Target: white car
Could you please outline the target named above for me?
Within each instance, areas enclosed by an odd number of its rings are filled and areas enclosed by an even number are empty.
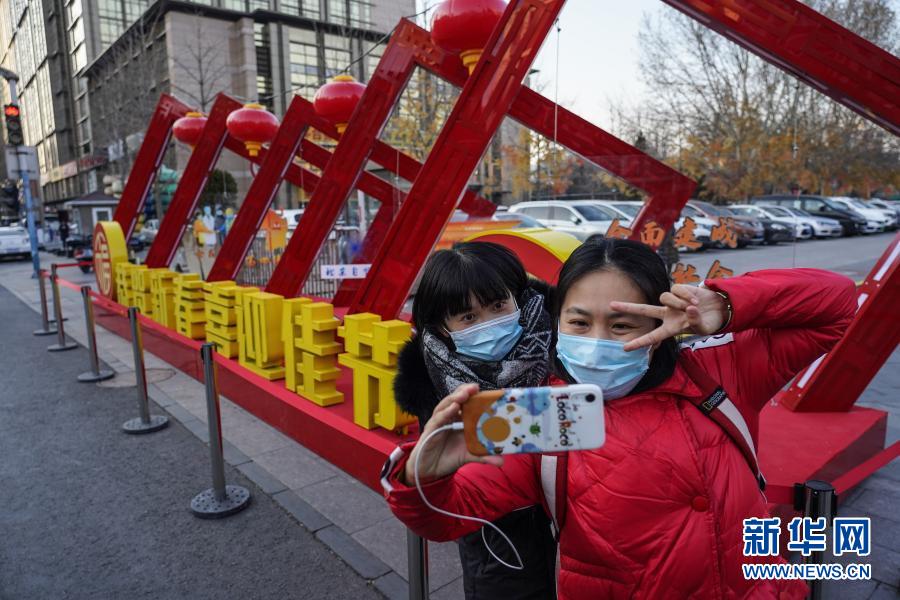
[[[619,214],[590,200],[565,201],[559,200],[521,202],[511,206],[508,212],[524,214],[535,219],[548,228],[568,233],[583,241],[592,235],[597,234],[605,235],[613,220],[620,217]]]
[[[813,237],[814,231],[812,226],[805,217],[801,218],[794,215],[783,206],[748,204],[731,205],[731,209],[739,209],[759,218],[769,219],[774,222],[784,224],[793,227],[795,239],[805,240]]]
[[[900,219],[900,204],[895,201],[888,201],[878,198],[872,198],[867,202],[871,205],[885,211],[891,211],[896,216]]]
[[[0,257],[13,256],[21,259],[30,258],[31,254],[30,240],[27,232],[24,228],[18,227],[5,227],[0,229]]]
[[[613,200],[609,201],[598,201],[596,202],[620,213],[622,216],[621,224],[630,227],[642,208],[643,203],[639,201],[632,201]],[[717,224],[712,221],[704,217],[699,217],[691,216],[695,223],[694,234],[696,239],[704,245],[700,249],[705,249],[709,247],[711,243],[711,228]],[[676,232],[684,225],[685,218],[683,215],[673,226]],[[680,247],[679,251],[688,251],[687,247]]]
[[[891,226],[892,221],[881,210],[867,206],[857,199],[848,197],[831,197],[832,200],[849,210],[859,213],[866,219],[871,228],[873,226],[875,231],[882,232]],[[896,225],[896,217],[894,217],[893,224]]]
[[[818,238],[835,237],[841,237],[843,234],[843,228],[839,221],[824,217],[817,217],[801,209],[783,205],[782,209],[787,211],[801,220],[801,222],[808,224],[812,229],[814,237]]]
[[[866,201],[856,200],[867,208],[877,211],[887,218],[889,222],[887,228],[890,230],[896,230],[898,226],[898,214],[896,210],[882,201],[875,199],[871,199]]]

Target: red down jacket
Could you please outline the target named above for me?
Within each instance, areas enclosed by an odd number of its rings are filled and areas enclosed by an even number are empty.
[[[742,519],[766,515],[766,502],[743,455],[725,431],[686,399],[701,392],[679,365],[670,379],[654,389],[609,402],[606,406],[607,443],[597,451],[570,452],[567,473],[567,508],[560,538],[559,598],[564,599],[633,598],[802,598],[807,591],[804,583],[744,580],[740,564],[753,561],[782,561],[778,558],[752,559],[742,556]],[[834,346],[852,319],[856,310],[855,290],[851,280],[827,271],[799,269],[761,271],[730,279],[706,281],[706,287],[728,294],[733,306],[733,319],[726,333],[682,349],[682,359],[695,361],[723,386],[757,438],[758,411],[795,373]],[[449,511],[493,520],[516,509],[544,502],[537,455],[508,456],[502,468],[473,463],[465,465],[452,476],[427,484],[423,489],[432,503]],[[391,511],[415,532],[434,541],[452,540],[477,529],[479,524],[435,514],[422,503],[415,488],[403,485],[398,478],[412,444],[396,449],[382,479]]]

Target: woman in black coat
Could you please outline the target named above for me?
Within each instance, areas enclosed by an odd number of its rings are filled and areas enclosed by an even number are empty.
[[[548,355],[553,336],[550,318],[545,308],[548,285],[528,277],[520,261],[511,251],[493,243],[469,242],[435,253],[426,264],[413,306],[413,320],[417,333],[400,353],[394,386],[396,399],[403,409],[418,417],[421,427],[427,421],[439,400],[462,383],[478,383],[481,389],[537,386],[546,378],[549,362]],[[555,566],[556,548],[549,519],[541,506],[529,506],[512,512],[494,522],[514,543],[526,568],[514,571],[490,556],[486,544],[507,563],[517,562],[504,538],[488,527],[458,540],[466,600],[524,599],[543,600],[555,598]]]

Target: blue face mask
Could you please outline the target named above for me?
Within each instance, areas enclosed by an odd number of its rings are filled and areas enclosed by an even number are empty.
[[[565,334],[559,332],[556,349],[558,358],[568,372],[578,383],[595,384],[601,387],[605,401],[620,398],[631,392],[649,368],[650,346],[628,352],[624,352],[624,343],[620,342]]]
[[[459,331],[449,333],[456,347],[456,351],[460,354],[483,361],[499,361],[510,352],[523,333],[523,327],[519,324],[520,310],[512,313]]]

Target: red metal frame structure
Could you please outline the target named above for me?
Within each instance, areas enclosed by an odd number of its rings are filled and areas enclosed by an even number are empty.
[[[224,147],[256,164],[262,163],[264,168],[272,148],[261,150],[258,157],[250,157],[243,144],[229,135],[223,125],[229,113],[241,107],[241,103],[221,93],[214,103],[203,137],[202,151],[193,152],[179,184],[168,213],[148,253],[146,264],[151,267],[163,267],[169,265],[188,224],[188,219],[194,211],[207,178]],[[245,218],[240,222],[236,219],[237,235],[229,235],[225,241],[234,240],[229,247],[230,251],[216,273],[211,272],[208,280],[213,281],[234,278],[271,201],[271,195],[265,198],[265,206],[256,212],[255,208],[262,205],[251,201],[238,213]],[[363,244],[361,254],[371,253],[373,247],[384,237],[393,212],[393,203],[404,198],[405,194],[384,181],[365,172],[359,180],[360,189],[381,202],[382,207],[369,230],[372,239]],[[278,168],[277,179],[271,176],[272,166],[265,174],[261,171],[253,184],[270,182],[272,196],[283,178],[309,192],[314,190],[320,179],[317,175],[292,163],[292,155]],[[301,146],[305,157],[310,163],[324,169],[331,153],[308,140],[302,140]],[[467,199],[466,208],[473,212],[484,212],[487,201],[472,195]],[[136,215],[141,209],[145,195],[135,207]],[[190,109],[181,104],[182,114]],[[277,154],[279,147],[273,145]]]
[[[183,116],[192,109],[168,94],[162,94],[158,102],[124,188],[113,218],[121,227],[126,241],[130,238],[144,204],[149,189],[163,159],[171,134],[172,126],[177,119]]]
[[[320,169],[325,169],[331,153],[304,139],[308,128],[312,127],[333,139],[341,138],[335,127],[315,113],[312,103],[296,95],[290,104],[275,138],[272,142],[228,235],[209,273],[208,281],[230,280],[236,277],[244,258],[283,179],[295,156],[301,157]],[[383,239],[393,213],[394,199],[401,201],[406,195],[385,182],[372,182],[373,176],[363,172],[359,185],[360,189],[381,202],[382,206],[367,233],[355,262],[367,262]],[[414,159],[381,142],[376,142],[370,159],[407,180],[413,180],[422,166]],[[496,208],[493,204],[471,192],[466,192],[460,204],[460,209],[473,216],[490,216]],[[392,196],[372,191],[374,185],[392,190]],[[311,192],[316,188],[303,185],[307,192]]]
[[[858,313],[839,344],[801,373],[779,397],[779,401],[792,410],[805,412],[818,411],[844,412],[849,410],[900,342],[900,320],[896,314],[900,303],[900,233],[898,233],[858,290]]]
[[[332,183],[326,188],[316,190],[297,229],[297,242],[289,245],[266,290],[290,297],[298,293],[310,271],[323,241],[332,227],[358,175],[369,158],[375,158],[376,139],[414,68],[419,66],[465,89],[470,77],[455,55],[449,55],[434,44],[427,31],[404,19],[392,36],[342,139],[335,150],[331,171],[327,168],[322,177]],[[696,185],[693,181],[648,155],[516,82],[514,99],[508,111],[509,116],[600,166],[651,195],[635,226],[636,237],[642,224],[652,220],[665,227],[673,224]],[[429,251],[438,238],[449,214],[441,221],[431,204],[418,201],[406,210],[416,210],[418,221],[423,216],[440,221],[441,228],[433,228],[428,237],[409,236]],[[432,183],[436,195],[447,195],[443,180],[439,185]],[[375,310],[387,318],[393,318],[401,303],[392,310]],[[525,2],[521,10],[530,11],[534,3]],[[469,127],[483,129],[483,123],[470,122]],[[369,285],[376,277],[371,273],[362,286]],[[411,280],[405,288],[396,294],[405,294],[411,285]],[[503,22],[511,15],[509,8]]]
[[[797,0],[662,0],[668,4],[817,89],[895,134],[900,136],[900,63],[895,56],[841,26]]]

